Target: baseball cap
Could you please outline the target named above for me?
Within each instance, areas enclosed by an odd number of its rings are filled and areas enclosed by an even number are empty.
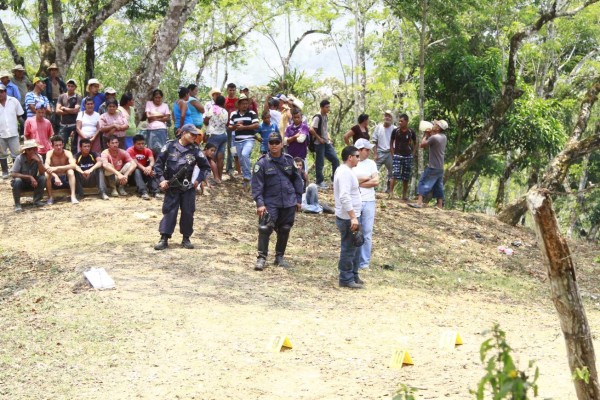
[[[281,142],[282,140],[282,139],[279,133],[274,132],[269,135],[268,139],[269,143],[271,141],[277,141]]]
[[[437,125],[444,131],[448,129],[448,122],[444,120],[435,120],[434,119],[433,124]]]
[[[374,145],[370,143],[367,139],[361,138],[362,139],[358,139],[354,144],[354,148],[355,147],[360,150],[361,149],[365,149],[365,148],[370,150],[371,149],[375,146]]]
[[[105,94],[115,94],[117,93],[115,89],[111,87],[107,87],[105,90]]]
[[[44,109],[46,108],[45,104],[41,102],[37,102],[35,105],[35,109],[37,110],[40,109]]]
[[[35,85],[37,82],[42,81],[42,78],[38,77],[34,77],[32,83]]]
[[[77,86],[76,81],[74,79],[70,79],[66,81],[66,84],[70,84],[69,83],[74,85]]]
[[[186,124],[181,127],[181,132],[188,132],[192,134],[197,135],[200,133],[193,124]]]
[[[4,84],[0,84],[0,90],[6,91],[6,86]]]

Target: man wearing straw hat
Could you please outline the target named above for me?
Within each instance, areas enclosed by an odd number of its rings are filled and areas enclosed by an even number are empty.
[[[21,202],[20,204],[21,192],[24,190],[34,190],[33,201],[34,206],[43,206],[46,204],[41,201],[46,183],[45,168],[41,158],[37,153],[38,143],[34,140],[26,140],[21,147],[21,154],[15,160],[11,173],[13,179],[12,184],[12,189],[15,206],[15,212],[22,212]]]
[[[21,106],[24,108],[25,103],[25,97],[28,90],[28,87],[31,83],[29,79],[25,75],[25,70],[22,65],[18,64],[12,70],[13,75],[10,81],[15,84],[19,88]]]
[[[92,78],[88,80],[86,89],[87,97],[94,99],[94,111],[98,112],[101,105],[106,101],[106,97],[104,93],[99,92],[101,85],[98,79]],[[85,97],[84,97],[80,106],[81,110],[85,110]]]
[[[6,71],[0,71],[0,83],[1,83],[6,87],[6,91],[7,95],[8,96],[16,98],[20,103],[21,101],[21,95],[19,89],[10,79],[10,73]]]
[[[48,77],[44,78],[45,85],[46,83],[45,95],[51,103],[52,113],[50,120],[52,122],[53,130],[58,133],[60,126],[60,116],[56,114],[56,108],[59,96],[67,91],[67,87],[64,81],[59,76],[59,67],[53,62],[48,68]]]

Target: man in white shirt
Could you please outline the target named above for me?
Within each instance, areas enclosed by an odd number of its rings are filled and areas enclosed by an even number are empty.
[[[371,257],[372,243],[372,235],[374,223],[376,206],[375,201],[375,189],[379,184],[379,175],[377,166],[375,162],[368,158],[371,150],[374,146],[368,140],[361,138],[354,145],[359,151],[359,162],[353,171],[357,178],[359,183],[359,188],[362,204],[359,222],[361,226],[364,237],[364,243],[359,250],[359,269],[368,269]]]
[[[386,193],[389,193],[389,186],[392,175],[393,160],[390,151],[391,134],[396,127],[393,123],[393,112],[390,110],[385,110],[383,118],[383,122],[377,125],[373,132],[373,135],[371,139],[375,146],[373,149],[374,159],[379,170],[383,164],[387,171],[387,178]]]
[[[7,95],[6,85],[0,84],[0,162],[2,173],[2,179],[7,179],[9,175],[7,158],[9,149],[13,162],[20,153],[20,149],[18,133],[18,117],[25,113],[19,101],[15,98]]]
[[[343,162],[341,166],[337,168],[334,177],[334,189],[336,224],[341,235],[341,241],[340,256],[338,264],[339,274],[339,286],[354,289],[358,289],[363,288],[363,281],[358,277],[359,255],[359,248],[354,245],[353,235],[359,228],[359,218],[361,214],[362,203],[360,195],[359,184],[357,177],[351,170],[359,163],[359,152],[357,148],[353,146],[347,146],[342,151],[341,156]]]

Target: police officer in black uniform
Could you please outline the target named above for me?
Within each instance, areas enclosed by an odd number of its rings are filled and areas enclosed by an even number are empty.
[[[277,133],[271,133],[268,144],[269,152],[261,157],[255,164],[251,183],[252,189],[252,196],[256,203],[259,220],[258,255],[255,270],[260,271],[264,269],[268,252],[269,238],[274,229],[277,233],[275,264],[285,268],[289,267],[288,263],[283,259],[288,240],[290,231],[293,225],[296,211],[301,209],[301,202],[303,191],[303,181],[296,168],[293,159],[290,155],[283,153],[283,146],[281,136]]]
[[[193,245],[190,241],[190,237],[193,232],[193,216],[195,209],[195,189],[205,178],[210,169],[209,163],[201,150],[195,143],[195,139],[199,132],[193,124],[187,124],[181,127],[180,136],[177,140],[168,141],[161,150],[154,167],[155,174],[161,190],[166,192],[162,209],[163,217],[159,226],[161,237],[160,241],[154,246],[154,250],[162,250],[168,247],[168,241],[173,233],[176,225],[178,211],[181,207],[180,230],[183,236],[182,247],[193,250]],[[192,182],[192,175],[195,164],[201,169],[196,181]]]

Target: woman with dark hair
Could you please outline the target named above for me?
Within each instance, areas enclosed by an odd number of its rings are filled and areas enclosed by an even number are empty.
[[[369,120],[369,116],[366,114],[361,114],[358,118],[358,124],[352,127],[348,132],[344,134],[343,138],[346,145],[350,145],[360,139],[363,138],[367,140],[370,139],[368,127]],[[352,137],[352,143],[350,142],[350,137]]]
[[[203,125],[203,114],[205,111],[204,107],[197,98],[198,94],[198,86],[194,84],[190,84],[188,87],[190,95],[188,102],[188,109],[191,115],[193,123],[197,128],[201,128]]]
[[[213,144],[216,148],[216,152],[215,157],[217,166],[214,178],[215,182],[221,183],[224,161],[224,156],[227,140],[227,133],[226,129],[229,118],[227,110],[224,108],[225,104],[225,96],[220,95],[215,98],[215,104],[206,110],[205,119],[205,124],[208,126],[206,131],[209,136],[208,143]]]
[[[124,115],[118,112],[117,109],[118,105],[116,99],[108,99],[106,102],[106,112],[100,116],[99,125],[99,129],[103,137],[103,148],[107,148],[107,139],[112,136],[116,136],[119,141],[119,148],[125,150],[125,132],[129,127],[128,122]]]
[[[134,107],[134,101],[133,97],[130,93],[126,93],[121,96],[120,103],[118,110],[125,118],[128,122],[129,127],[126,132],[126,136],[134,136],[137,132],[136,122],[135,119],[136,115]]]
[[[167,138],[167,127],[166,122],[168,122],[171,115],[167,104],[163,102],[163,92],[159,89],[155,89],[152,93],[150,101],[146,102],[145,114],[148,122],[147,128],[146,139],[147,147],[151,149],[154,155],[155,159],[163,146],[166,144]]]
[[[173,117],[174,125],[176,132],[176,136],[179,136],[179,129],[185,125],[189,124],[193,124],[191,113],[188,106],[188,101],[190,97],[190,90],[186,87],[180,87],[178,92],[179,98],[174,104],[173,109]]]

